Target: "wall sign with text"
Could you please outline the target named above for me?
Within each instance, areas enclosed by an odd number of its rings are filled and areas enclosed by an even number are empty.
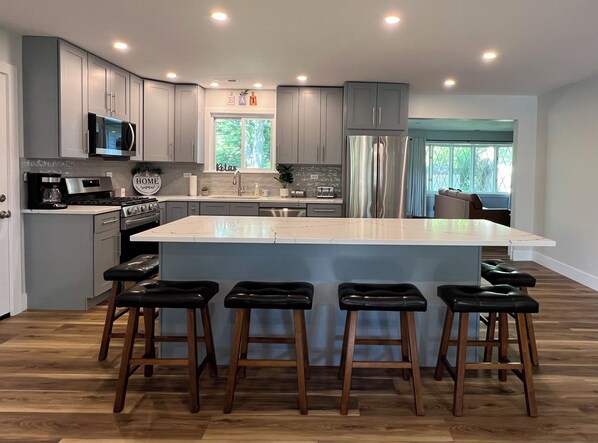
[[[151,195],[156,194],[160,190],[161,186],[161,179],[159,174],[153,173],[145,172],[141,172],[133,175],[133,186],[136,191],[143,195]]]

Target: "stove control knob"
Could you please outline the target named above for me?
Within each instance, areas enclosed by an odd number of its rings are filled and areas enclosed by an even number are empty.
[[[136,207],[132,207],[131,209],[130,207],[131,214],[137,214],[139,211],[140,210]]]
[[[125,215],[132,215],[132,208],[128,208],[126,209],[125,210]]]
[[[159,204],[157,203],[153,203],[153,209],[155,210],[159,210]]]
[[[147,212],[148,210],[148,205],[144,204],[140,207],[140,211],[143,212]]]

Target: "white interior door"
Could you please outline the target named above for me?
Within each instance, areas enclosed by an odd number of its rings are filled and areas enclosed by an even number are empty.
[[[10,214],[9,207],[9,197],[8,193],[9,181],[9,165],[10,161],[9,154],[9,94],[10,90],[9,73],[4,71],[0,65],[0,317],[10,312],[10,300],[11,282],[9,268],[9,253],[10,249],[9,242],[9,224],[10,218],[6,218]]]

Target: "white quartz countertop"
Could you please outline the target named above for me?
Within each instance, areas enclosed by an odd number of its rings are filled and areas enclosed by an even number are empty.
[[[345,218],[302,218],[236,217],[190,216],[132,236],[132,240],[141,241],[224,243],[333,244],[380,245],[479,246],[555,246],[555,241],[485,220],[439,219],[367,219]]]
[[[80,206],[72,205],[66,208],[53,210],[47,209],[23,209],[22,214],[41,214],[64,215],[96,215],[116,211],[120,211],[121,207],[119,206],[100,206],[84,205]]]
[[[175,195],[157,195],[151,196],[157,198],[159,202],[174,201],[185,201],[192,202],[199,201],[212,202],[216,201],[233,202],[257,202],[261,204],[272,203],[286,203],[293,206],[304,203],[331,204],[342,204],[342,198],[290,198],[292,197],[284,198],[277,196],[263,197],[259,197],[251,195],[247,195],[241,196],[221,194],[222,195],[197,196]]]

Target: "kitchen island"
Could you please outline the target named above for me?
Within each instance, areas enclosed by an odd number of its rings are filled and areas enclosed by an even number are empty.
[[[445,306],[436,298],[436,286],[443,284],[479,284],[480,278],[481,246],[555,246],[555,241],[483,220],[311,218],[281,218],[192,216],[134,235],[131,240],[160,242],[160,275],[163,280],[213,280],[220,283],[220,292],[211,303],[212,324],[219,365],[228,363],[234,313],[223,307],[223,298],[235,283],[242,280],[283,281],[308,281],[315,285],[314,307],[306,316],[311,365],[338,365],[345,315],[338,308],[337,285],[342,282],[409,282],[418,286],[428,301],[428,312],[415,314],[421,366],[435,366]],[[386,336],[398,334],[398,317],[397,313],[363,312],[358,321],[361,335]],[[257,334],[291,334],[291,312],[256,310],[252,315],[261,319],[251,323]],[[160,322],[163,333],[185,333],[184,313],[164,309]],[[355,359],[370,358],[380,360],[400,357],[400,349],[370,347],[361,350],[358,346]],[[270,358],[280,355],[285,346],[262,348],[257,344],[249,349]],[[161,350],[167,355],[185,351],[174,345]],[[472,318],[471,330],[478,328],[476,319]]]

